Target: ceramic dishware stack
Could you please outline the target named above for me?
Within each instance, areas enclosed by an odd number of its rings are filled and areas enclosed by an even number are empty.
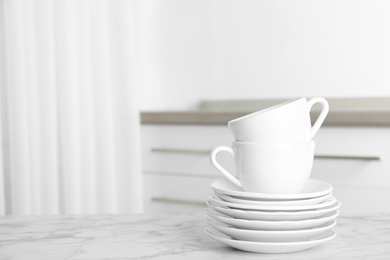
[[[341,204],[332,194],[333,187],[328,183],[310,178],[314,157],[315,143],[312,139],[322,124],[329,110],[327,101],[321,97],[309,99],[302,98],[274,106],[231,121],[228,125],[234,137],[231,147],[225,146],[217,146],[210,154],[211,163],[225,178],[214,182],[211,186],[213,192],[207,200],[207,220],[208,227],[205,232],[212,238],[234,248],[246,251],[262,253],[287,253],[304,250],[321,244],[330,240],[336,236],[334,228]],[[228,153],[235,162],[235,173],[228,172],[217,160],[217,155],[222,152]],[[312,108],[315,103],[320,103],[322,109],[315,123],[311,125],[310,114]]]

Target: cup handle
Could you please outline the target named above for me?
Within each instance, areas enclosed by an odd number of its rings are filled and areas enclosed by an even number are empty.
[[[320,103],[322,106],[322,110],[316,121],[313,125],[311,129],[311,133],[310,138],[313,138],[321,126],[325,119],[329,111],[329,105],[325,98],[319,97],[315,98],[313,98],[308,101],[307,104],[307,108],[309,112],[309,114],[311,110],[313,105],[317,103]]]
[[[210,158],[211,162],[215,168],[221,172],[224,176],[225,177],[234,184],[240,187],[242,187],[242,185],[240,182],[235,176],[230,173],[217,162],[216,157],[219,152],[224,151],[230,154],[233,159],[234,159],[234,152],[232,148],[225,146],[218,146],[212,150],[210,154]]]

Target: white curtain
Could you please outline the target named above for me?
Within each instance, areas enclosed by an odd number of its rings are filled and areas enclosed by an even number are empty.
[[[142,212],[139,125],[139,118],[136,88],[137,83],[136,27],[136,2],[129,0],[0,0],[0,43],[1,133],[2,145],[0,164],[0,213],[11,214],[84,214],[107,213],[137,213]]]

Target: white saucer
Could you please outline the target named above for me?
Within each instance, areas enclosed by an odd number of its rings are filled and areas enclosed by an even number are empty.
[[[215,193],[219,193],[235,197],[241,199],[269,200],[288,200],[305,199],[318,197],[323,196],[332,192],[333,188],[330,184],[319,180],[309,179],[307,183],[300,193],[290,194],[259,193],[245,192],[242,188],[235,185],[229,181],[225,179],[221,179],[212,183],[211,186]]]
[[[224,201],[215,195],[211,195],[208,199],[211,203],[217,206],[243,210],[251,210],[256,211],[254,210],[267,211],[302,211],[319,209],[328,207],[328,206],[332,205],[337,201],[335,197],[333,196],[329,197],[329,198],[322,202],[317,204],[307,205],[278,206],[258,205],[252,205],[233,203]]]
[[[302,241],[309,240],[324,233],[332,228],[336,225],[336,221],[332,220],[322,225],[314,227],[315,228],[296,230],[257,230],[241,229],[229,226],[226,225],[214,219],[207,219],[207,224],[217,230],[229,236],[234,239],[239,240],[251,241],[258,242],[297,242]]]
[[[212,204],[207,200],[206,203],[210,209],[211,209],[227,216],[228,216],[240,219],[255,220],[278,221],[290,221],[303,220],[317,218],[321,217],[330,213],[340,208],[341,204],[339,201],[332,205],[328,207],[320,209],[304,211],[255,211],[234,209],[221,207]]]
[[[247,205],[268,206],[294,206],[309,205],[318,204],[324,201],[333,195],[330,193],[323,196],[313,198],[294,200],[254,200],[242,199],[234,197],[219,193],[217,194],[218,193],[214,194],[217,196],[222,200],[227,202]]]
[[[335,219],[339,214],[338,210],[333,211],[319,218],[307,219],[308,220],[284,221],[274,221],[258,220],[254,220],[238,219],[223,215],[216,212],[212,210],[208,209],[206,213],[207,217],[213,219],[225,224],[236,228],[254,230],[291,230],[296,230],[307,229],[317,227]]]
[[[209,228],[204,232],[213,239],[234,248],[245,251],[257,253],[288,253],[300,251],[308,249],[317,246],[326,242],[334,238],[337,234],[334,230],[330,230],[318,237],[314,238],[311,240],[296,242],[254,242],[238,240],[235,240],[214,230],[210,230],[213,228]]]

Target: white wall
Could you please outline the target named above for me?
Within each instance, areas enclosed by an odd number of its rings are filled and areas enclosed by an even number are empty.
[[[156,1],[140,1],[140,45],[141,79],[143,91],[142,110],[163,109],[185,109],[195,107],[201,99],[251,99],[306,96],[345,97],[378,96],[390,96],[390,0],[331,0],[323,1],[301,0],[168,0]]]

